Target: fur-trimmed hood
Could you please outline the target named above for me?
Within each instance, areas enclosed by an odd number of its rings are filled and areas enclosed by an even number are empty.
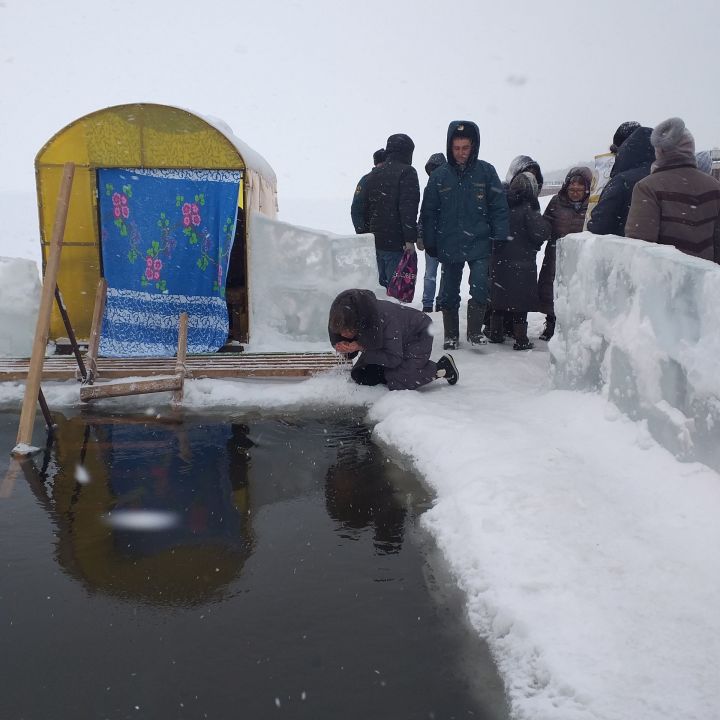
[[[584,181],[586,188],[586,200],[589,196],[592,177],[592,171],[587,166],[575,166],[570,169],[566,176],[558,195],[563,197],[568,203],[567,189],[573,177],[580,176]]]
[[[536,199],[539,191],[537,181],[534,175],[531,171],[527,171],[519,173],[515,176],[509,186],[507,194],[507,198],[509,206],[513,207],[524,202],[531,202]]]
[[[538,193],[542,188],[544,180],[538,162],[529,156],[523,155],[519,155],[511,161],[506,177],[506,182],[509,186],[513,179],[522,172],[530,172],[533,174],[538,186]]]

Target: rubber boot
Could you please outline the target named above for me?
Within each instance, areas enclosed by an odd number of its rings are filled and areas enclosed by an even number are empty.
[[[528,339],[527,332],[528,325],[526,321],[522,323],[513,323],[513,334],[515,338],[515,342],[513,345],[513,350],[529,350],[534,348],[534,344]]]
[[[490,320],[490,330],[488,334],[488,338],[491,343],[499,344],[504,343],[505,338],[504,325],[504,313],[500,312],[494,312]]]
[[[482,331],[486,310],[486,305],[478,303],[472,299],[470,299],[467,306],[467,339],[473,345],[485,345],[488,341]]]
[[[545,341],[549,341],[553,337],[555,329],[556,319],[554,315],[547,315],[546,318],[545,327],[542,333],[539,337],[539,339]]]
[[[458,348],[459,328],[459,309],[442,309],[444,336],[444,340],[443,349],[450,350]]]

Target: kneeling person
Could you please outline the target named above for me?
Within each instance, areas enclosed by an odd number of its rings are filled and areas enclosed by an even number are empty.
[[[336,351],[353,358],[360,353],[350,375],[356,383],[366,385],[386,384],[390,390],[415,389],[441,377],[453,386],[460,376],[451,355],[443,355],[437,363],[430,360],[433,339],[429,331],[432,320],[425,314],[415,309],[392,302],[377,299],[372,291],[359,289],[349,289],[339,294],[331,305],[328,326],[330,341]]]

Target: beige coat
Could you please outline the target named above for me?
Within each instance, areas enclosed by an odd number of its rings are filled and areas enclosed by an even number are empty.
[[[688,254],[720,263],[720,183],[712,177],[689,164],[673,164],[654,168],[651,174],[636,184],[633,191],[631,205],[625,228],[625,236],[663,244],[671,245]]]

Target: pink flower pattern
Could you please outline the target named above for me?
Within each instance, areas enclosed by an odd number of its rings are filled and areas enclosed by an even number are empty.
[[[125,219],[129,218],[128,197],[124,194],[116,192],[112,194],[113,210],[114,218],[123,218]]]
[[[185,203],[182,205],[183,223],[184,226],[188,227],[192,224],[194,226],[198,226],[201,221],[199,206],[195,203]]]
[[[161,275],[160,271],[162,270],[163,264],[161,258],[154,258],[151,256],[146,256],[146,265],[145,276],[147,280],[159,280]]]

